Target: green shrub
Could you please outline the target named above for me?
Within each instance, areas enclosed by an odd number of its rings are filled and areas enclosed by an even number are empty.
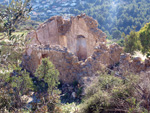
[[[67,103],[68,104],[63,104],[61,107],[62,112],[60,113],[78,113],[78,106],[74,103],[69,104]]]
[[[38,81],[38,83],[40,83],[42,87],[40,88],[46,88],[47,85],[48,89],[43,92],[42,92],[39,90],[37,90],[39,94],[38,97],[40,99],[40,103],[39,101],[40,108],[35,102],[35,105],[33,109],[36,112],[57,112],[61,110],[59,106],[58,106],[60,103],[60,95],[59,97],[60,92],[57,87],[58,87],[59,83],[59,79],[58,77],[59,73],[57,69],[55,69],[55,66],[51,63],[53,62],[50,62],[49,58],[45,58],[41,60],[43,61],[42,62],[37,69],[35,73],[35,77],[37,77]],[[41,110],[45,109],[44,110],[44,111]]]
[[[132,74],[125,77],[125,79],[122,79],[118,77],[112,76],[114,75],[100,74],[100,75],[97,80],[94,81],[92,85],[85,89],[85,96],[80,106],[80,112],[83,113],[93,113],[112,112],[116,112],[127,113],[125,112],[132,113],[140,113],[150,110],[148,107],[145,107],[146,103],[149,104],[148,101],[149,98],[145,99],[144,98],[145,102],[143,102],[142,96],[147,97],[143,91],[143,93],[139,93],[139,91],[142,92],[141,87],[139,84],[141,81],[143,84],[144,80],[143,78],[142,80],[137,76]],[[150,93],[150,88],[148,87],[144,89],[148,89]]]
[[[28,72],[25,71],[27,70],[22,71],[21,68],[17,68],[17,70],[15,70],[16,74],[16,75],[9,73],[10,72],[4,73],[0,73],[0,111],[8,110],[9,112],[14,111],[15,113],[15,109],[20,109],[24,107],[26,103],[26,101],[21,99],[22,96],[25,95],[29,94],[30,93],[28,92],[33,90],[33,83],[31,78],[30,77]]]
[[[150,23],[149,23],[145,24],[145,26],[143,28],[142,27],[138,33],[139,35],[139,39],[141,42],[142,48],[143,46],[142,52],[145,53],[149,52],[150,48],[149,46],[150,44]]]
[[[57,69],[55,69],[54,64],[53,66],[52,62],[49,61],[49,58],[45,58],[41,60],[43,61],[42,62],[41,64],[38,68],[35,73],[35,77],[37,77],[39,81],[42,81],[48,85],[48,90],[51,95],[56,88],[57,90],[57,86],[59,85],[59,78],[58,80],[59,73]]]
[[[125,39],[125,51],[130,53],[132,54],[135,52],[133,51],[140,50],[141,50],[143,54],[147,53],[149,54],[150,49],[149,44],[150,46],[150,23],[146,23],[144,27],[140,29],[141,30],[137,32],[133,31],[130,32],[130,35],[127,35]]]
[[[124,47],[124,39],[119,39],[117,42],[117,44],[121,46],[122,47]]]
[[[139,41],[138,33],[134,31],[131,31],[129,36],[128,34],[125,39],[125,51],[131,53],[132,55],[135,51],[139,50],[142,50],[142,47],[140,39]]]
[[[102,90],[98,90],[98,92],[97,92],[84,100],[83,102],[84,102],[81,106],[81,112],[86,113],[99,113],[103,111],[103,109],[108,107],[110,103],[110,97],[109,93],[101,91]]]

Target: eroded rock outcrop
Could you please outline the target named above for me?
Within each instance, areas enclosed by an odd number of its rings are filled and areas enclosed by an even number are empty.
[[[119,63],[120,61],[119,69],[120,73],[133,72],[131,73],[140,74],[142,72],[148,73],[146,72],[150,71],[150,59],[145,59],[145,61],[141,61],[143,60],[139,57],[133,57],[135,58],[131,57],[132,56],[128,53],[125,53],[120,56],[120,60]]]
[[[22,63],[24,68],[28,70],[32,73],[34,73],[39,65],[40,65],[42,58],[49,57],[50,61],[52,61],[56,68],[59,70],[60,74],[60,80],[65,83],[71,83],[76,80],[82,80],[81,78],[93,76],[95,76],[97,71],[103,71],[104,68],[108,66],[113,65],[119,62],[121,53],[122,53],[122,48],[116,44],[114,44],[109,47],[106,46],[106,35],[102,31],[98,29],[98,25],[97,21],[92,18],[85,15],[80,15],[76,17],[71,17],[70,20],[64,20],[63,18],[59,16],[53,17],[51,18],[41,25],[39,27],[36,31],[37,32],[32,32],[27,35],[27,39],[31,40],[30,44],[28,46],[27,44],[27,49],[23,57],[23,61]]]

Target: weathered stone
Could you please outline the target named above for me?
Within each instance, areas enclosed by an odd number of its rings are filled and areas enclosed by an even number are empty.
[[[127,53],[125,53],[121,55],[120,60],[119,71],[122,73],[128,72],[132,72],[138,74],[143,71],[148,71],[148,69],[150,65],[150,62],[147,58],[144,63],[143,61],[142,63],[142,59],[140,57],[136,57],[132,59],[134,60],[131,60],[131,55]]]
[[[64,20],[63,18],[59,16],[53,17],[45,22],[46,23],[41,24],[36,31],[33,31],[27,35],[27,39],[31,40],[31,42],[27,45],[27,49],[24,55],[22,64],[24,68],[34,74],[38,66],[41,62],[42,58],[47,58],[48,56],[51,62],[55,65],[56,69],[58,69],[60,73],[59,79],[63,82],[66,83],[71,83],[76,80],[80,80],[82,77],[87,76],[91,76],[96,75],[97,71],[102,71],[106,66],[113,65],[119,62],[121,51],[122,53],[122,48],[116,44],[114,44],[109,47],[106,46],[106,35],[102,31],[98,29],[98,26],[97,21],[92,18],[85,15],[80,15],[76,17],[73,17],[69,20]]]
[[[133,62],[141,62],[143,60],[139,57],[135,57],[133,60]]]
[[[128,63],[131,59],[131,54],[127,53],[123,53],[125,54],[121,54],[120,58],[120,62],[124,61],[128,61]]]
[[[146,67],[150,66],[150,59],[145,59],[145,65]]]
[[[114,64],[119,63],[120,58],[120,54],[124,51],[123,50],[119,45],[115,44],[111,45],[110,46],[110,65],[116,65]]]

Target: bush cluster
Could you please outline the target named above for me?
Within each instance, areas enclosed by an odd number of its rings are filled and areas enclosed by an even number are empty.
[[[84,97],[83,101],[84,102],[80,104],[81,108],[80,112],[83,113],[96,113],[111,112],[132,113],[140,113],[144,112],[144,113],[148,112],[147,113],[150,111],[149,105],[150,107],[150,102],[148,101],[150,98],[150,94],[148,94],[150,90],[150,87],[146,87],[142,84],[146,84],[150,80],[148,77],[146,81],[145,78],[147,77],[139,77],[135,75],[130,75],[126,76],[126,79],[122,79],[114,76],[112,75],[105,74],[101,74],[96,82],[95,82],[90,86],[86,89],[85,99]],[[146,94],[145,95],[145,90],[148,93]]]
[[[146,25],[137,32],[133,31],[130,32],[130,35],[127,35],[125,39],[125,51],[130,53],[132,54],[137,50],[141,50],[143,54],[145,54],[149,53],[150,49],[149,45],[150,43],[150,23],[147,23]]]

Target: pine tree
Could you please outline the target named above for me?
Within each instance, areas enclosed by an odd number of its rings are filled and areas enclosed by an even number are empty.
[[[40,102],[42,106],[41,109],[45,106],[48,109],[44,111],[53,112],[60,112],[59,109],[58,103],[59,105],[60,103],[60,98],[59,93],[60,95],[59,89],[58,91],[57,87],[59,83],[59,81],[58,77],[59,73],[57,69],[56,69],[52,63],[52,62],[49,61],[49,58],[44,58],[43,60],[42,58],[42,62],[41,64],[37,69],[35,73],[35,77],[37,77],[39,81],[39,83],[43,82],[48,85],[48,89],[46,93],[45,91],[44,94],[40,93],[43,95],[39,95],[40,100],[41,100]]]
[[[150,50],[150,45],[149,47],[150,43],[150,23],[148,23],[142,28],[141,29],[138,33],[139,33],[139,40],[140,40],[143,47],[142,52],[145,53],[149,52]]]
[[[38,79],[39,80],[41,81],[42,79],[46,84],[47,82],[48,88],[48,90],[51,95],[53,92],[57,87],[59,83],[59,78],[58,80],[59,73],[57,69],[55,69],[54,64],[53,66],[52,62],[49,61],[49,58],[44,58],[43,60],[42,58],[42,63],[41,64],[38,68],[35,73],[35,75]]]
[[[127,37],[125,39],[125,51],[130,53],[133,54],[134,52],[134,51],[143,49],[142,48],[142,46],[137,33],[135,31],[131,31],[129,36],[128,34]]]

